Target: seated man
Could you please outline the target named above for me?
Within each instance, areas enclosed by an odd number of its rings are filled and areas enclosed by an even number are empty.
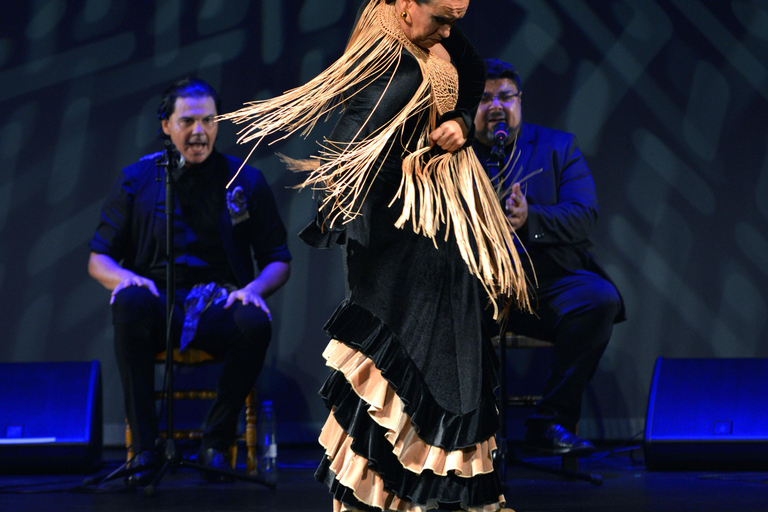
[[[271,335],[271,318],[265,299],[288,281],[291,256],[286,244],[286,232],[277,211],[273,195],[261,172],[246,165],[227,188],[227,184],[243,163],[215,150],[219,99],[215,89],[200,79],[181,79],[165,90],[158,112],[162,131],[182,156],[180,167],[172,172],[175,183],[174,215],[175,305],[172,330],[175,345],[198,347],[225,360],[216,398],[208,414],[197,462],[217,469],[229,469],[226,452],[235,440],[238,416],[264,362]],[[90,243],[89,274],[111,292],[115,353],[122,382],[126,413],[137,455],[130,465],[139,471],[127,479],[130,485],[146,485],[154,478],[161,460],[158,448],[158,420],[154,395],[154,357],[166,347],[166,194],[162,167],[157,165],[167,152],[149,155],[123,170],[105,202],[94,237]],[[202,477],[219,481],[227,479],[205,472]],[[260,271],[256,277],[252,259],[258,264]]]
[[[624,319],[624,307],[619,292],[588,251],[591,247],[590,236],[598,215],[595,186],[589,170],[572,134],[522,122],[522,93],[519,76],[511,65],[494,59],[486,61],[488,72],[485,91],[475,118],[476,136],[474,147],[497,191],[510,223],[522,244],[518,249],[531,281],[533,277],[525,250],[530,257],[538,284],[533,293],[534,316],[512,310],[506,328],[516,333],[553,341],[554,347],[551,371],[534,414],[526,420],[526,444],[549,454],[565,454],[586,455],[595,450],[591,443],[575,435],[575,428],[581,413],[582,396],[609,341],[614,323]]]

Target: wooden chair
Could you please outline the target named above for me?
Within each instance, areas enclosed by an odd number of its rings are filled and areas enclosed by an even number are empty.
[[[253,388],[246,398],[245,407],[245,432],[238,437],[230,449],[231,466],[235,469],[238,450],[238,441],[244,440],[247,449],[246,466],[248,474],[255,474],[257,465],[256,392]],[[173,358],[175,370],[182,367],[195,367],[221,362],[205,351],[193,348],[188,348],[181,354],[178,349],[174,349]],[[213,400],[216,396],[216,389],[178,389],[174,387],[174,400]],[[174,440],[198,440],[202,438],[203,431],[199,429],[182,429],[174,428]],[[126,432],[125,436],[128,461],[133,456],[132,437],[130,428],[126,419]],[[166,352],[164,351],[155,356],[155,364],[165,364]],[[156,400],[165,399],[165,391],[156,391]],[[166,431],[161,431],[161,437],[166,437]]]
[[[507,452],[507,428],[506,411],[507,407],[533,407],[543,396],[534,394],[518,395],[508,395],[507,391],[506,350],[553,348],[552,342],[509,332],[505,332],[504,337],[504,342],[500,344],[501,336],[492,337],[492,344],[499,349],[500,363],[499,378],[500,382],[499,413],[501,427],[500,431],[501,467],[502,480],[504,480]],[[574,478],[587,480],[598,486],[602,482],[602,478],[596,475],[587,474],[578,472],[578,457],[570,454],[563,454],[561,458],[561,470],[558,474]],[[537,469],[547,470],[546,468],[531,464],[524,464],[519,460],[515,460],[516,463]]]

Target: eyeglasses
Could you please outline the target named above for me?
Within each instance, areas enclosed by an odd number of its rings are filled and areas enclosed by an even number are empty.
[[[480,104],[488,104],[493,103],[494,99],[498,99],[501,104],[511,103],[520,97],[523,91],[519,91],[514,93],[507,91],[503,91],[494,95],[486,93],[482,95],[480,100]]]

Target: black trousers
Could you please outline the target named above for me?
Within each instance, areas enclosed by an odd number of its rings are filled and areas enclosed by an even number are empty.
[[[534,414],[525,421],[529,428],[555,423],[573,431],[580,417],[584,392],[596,369],[609,341],[615,320],[621,308],[621,298],[613,284],[597,274],[584,270],[556,275],[539,276],[539,284],[532,302],[536,315],[526,314],[516,310],[511,311],[507,326],[508,331],[554,342],[551,369],[542,393],[543,397],[537,406]]]
[[[225,452],[234,442],[240,411],[262,368],[271,336],[271,323],[266,313],[258,307],[236,301],[229,309],[223,309],[223,303],[212,305],[201,316],[196,335],[189,344],[225,361],[217,386],[217,396],[207,416],[202,442],[204,448],[212,447]],[[155,355],[166,348],[165,320],[166,316],[166,295],[161,291],[160,297],[155,297],[147,288],[132,286],[119,291],[113,302],[114,348],[123,388],[126,415],[132,432],[134,448],[138,451],[153,449],[158,435],[158,415],[155,402]],[[175,346],[179,345],[180,335],[184,317],[182,306],[187,290],[179,289],[176,295],[172,334]]]

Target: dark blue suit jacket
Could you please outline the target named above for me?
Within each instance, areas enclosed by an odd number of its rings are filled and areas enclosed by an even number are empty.
[[[594,181],[573,134],[523,122],[514,153],[511,145],[507,147],[507,162],[513,158],[512,170],[507,176],[504,188],[510,187],[516,181],[520,182],[528,203],[528,218],[525,227],[517,233],[533,263],[538,277],[576,270],[586,270],[599,274],[610,281],[609,275],[596,263],[591,253],[592,243],[590,237],[598,217],[598,204]],[[475,148],[482,162],[486,163],[491,149],[476,142]],[[624,301],[616,321],[624,319]]]

